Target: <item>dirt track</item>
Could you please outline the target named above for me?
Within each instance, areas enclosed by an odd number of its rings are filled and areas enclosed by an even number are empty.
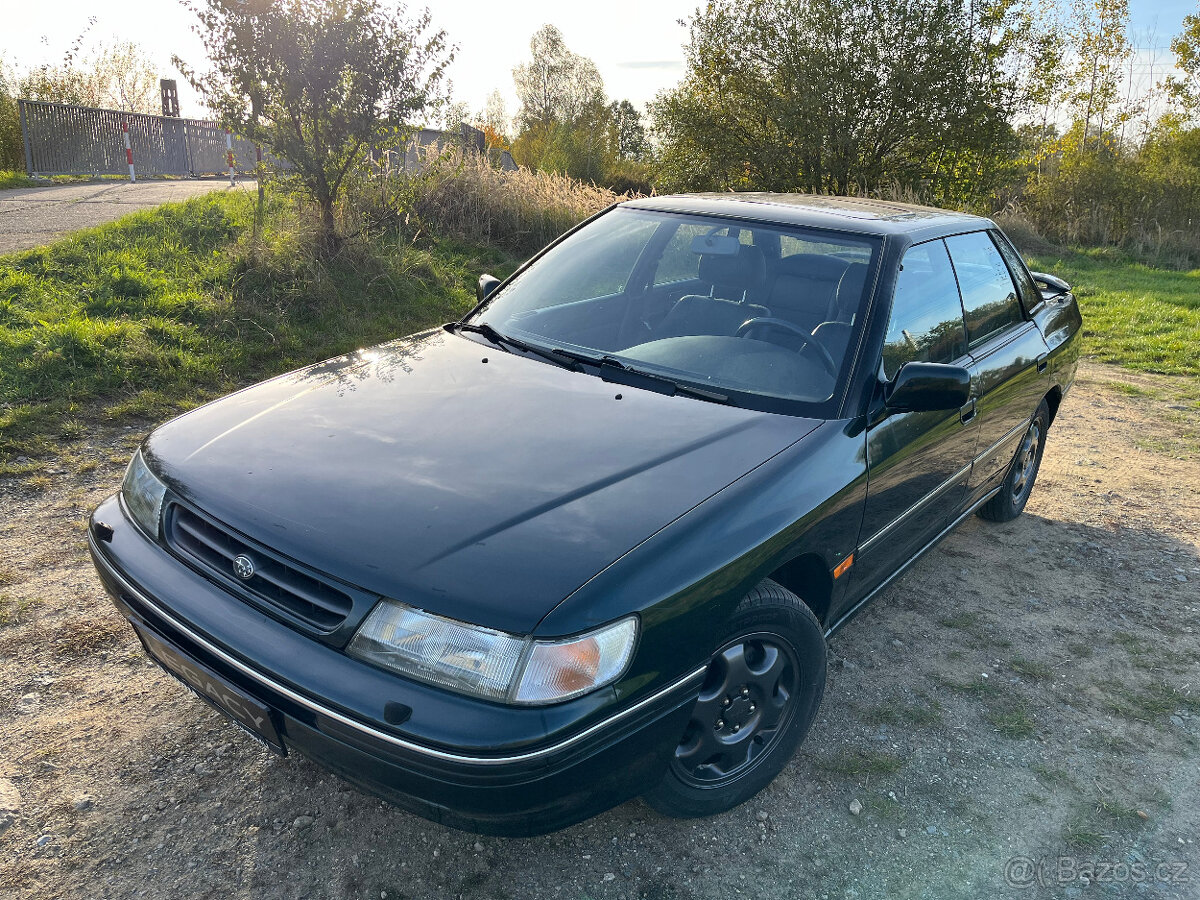
[[[0,255],[45,245],[70,232],[112,221],[137,210],[153,208],[168,202],[179,202],[200,194],[231,189],[227,178],[186,179],[185,180],[124,182],[114,181],[51,185],[0,191]],[[252,188],[257,182],[240,180],[236,189]]]
[[[263,752],[150,664],[97,585],[82,545],[84,512],[114,488],[139,431],[106,431],[38,475],[0,480],[5,516],[0,531],[0,821],[6,778],[20,799],[15,822],[0,838],[0,895],[7,897],[417,898],[1022,897],[1200,897],[1200,649],[1200,472],[1196,437],[1200,412],[1171,400],[1167,382],[1088,365],[1052,429],[1039,481],[1025,517],[1002,526],[971,519],[832,640],[832,667],[821,713],[803,750],[769,789],[746,806],[710,821],[670,822],[635,802],[553,836],[515,841],[456,833],[384,806],[296,757],[277,759]]]

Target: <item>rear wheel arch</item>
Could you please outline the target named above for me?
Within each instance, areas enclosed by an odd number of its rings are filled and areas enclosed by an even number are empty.
[[[1044,399],[1049,411],[1049,419],[1047,425],[1052,424],[1055,418],[1063,397],[1063,392],[1060,386],[1056,385],[1045,395]]]

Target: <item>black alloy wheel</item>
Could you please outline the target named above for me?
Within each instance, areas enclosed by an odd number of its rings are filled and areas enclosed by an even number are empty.
[[[676,750],[672,765],[681,781],[705,787],[715,787],[742,776],[769,752],[774,743],[785,733],[795,712],[794,700],[799,688],[799,669],[793,649],[773,635],[758,633],[736,639],[716,653],[709,665],[704,684],[686,731]]]
[[[682,735],[667,763],[663,778],[644,797],[658,812],[675,817],[712,816],[741,804],[766,787],[790,760],[812,723],[823,693],[826,673],[826,651],[823,628],[811,610],[796,595],[771,580],[763,580],[743,598],[731,616],[724,637],[711,656],[699,694]]]

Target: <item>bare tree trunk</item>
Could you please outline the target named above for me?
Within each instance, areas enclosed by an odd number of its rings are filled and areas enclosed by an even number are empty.
[[[254,227],[255,238],[261,236],[263,224],[265,206],[264,177],[264,169],[261,145],[256,145],[256,165],[255,170],[257,185],[257,202]]]
[[[1082,138],[1083,147],[1086,147],[1092,114],[1098,65],[1098,57],[1093,59],[1093,65],[1091,79],[1089,85],[1089,90],[1088,101],[1085,115],[1084,130]]]
[[[332,197],[320,197],[318,201],[320,209],[320,224],[321,228],[319,241],[322,251],[327,255],[331,255],[338,249],[339,243],[338,237],[336,232]]]

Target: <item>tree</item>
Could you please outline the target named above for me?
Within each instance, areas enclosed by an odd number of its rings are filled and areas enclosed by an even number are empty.
[[[604,103],[603,81],[593,60],[569,51],[560,30],[548,24],[536,31],[530,42],[531,60],[514,68],[513,77],[521,106],[517,118],[521,131],[573,122],[591,106]]]
[[[468,122],[471,117],[469,105],[464,101],[449,101],[442,108],[440,119],[440,125],[443,130],[457,132],[463,124]]]
[[[1074,72],[1070,75],[1068,99],[1071,105],[1074,121],[1082,123],[1082,144],[1086,147],[1090,138],[1103,138],[1106,128],[1111,129],[1128,119],[1135,112],[1120,103],[1119,87],[1123,65],[1133,54],[1127,35],[1129,16],[1128,0],[1073,0],[1074,33],[1071,41],[1076,61]]]
[[[197,30],[212,62],[212,70],[198,74],[176,58],[176,64],[226,126],[254,142],[268,146],[275,155],[292,164],[291,176],[319,206],[323,245],[328,251],[337,248],[334,209],[346,177],[373,146],[400,143],[426,110],[440,99],[439,90],[445,70],[454,55],[443,30],[431,30],[428,9],[414,20],[407,19],[403,6],[388,11],[380,0],[197,0],[185,4],[198,18]]]
[[[641,114],[628,99],[610,103],[609,114],[612,130],[611,143],[617,156],[624,160],[640,160],[645,156],[649,149],[645,128],[642,123]]]
[[[1182,77],[1171,76],[1167,80],[1167,88],[1170,94],[1181,106],[1185,117],[1194,120],[1200,120],[1200,13],[1185,16],[1183,23],[1183,30],[1171,42],[1171,49],[1176,59],[1176,67],[1182,72]]]
[[[79,105],[140,113],[157,113],[161,105],[156,66],[137,43],[119,42],[101,45],[89,56],[80,58],[77,42],[58,65],[46,64],[31,70],[19,79],[17,84],[19,95],[27,99]]]
[[[0,59],[0,170],[23,170],[25,163],[18,108],[13,92],[13,77],[2,59]]]
[[[667,186],[694,189],[746,188],[846,192],[873,190],[892,182],[949,202],[984,191],[994,184],[1016,141],[1009,119],[1018,97],[1015,79],[1005,68],[1014,21],[1013,0],[862,0],[853,4],[832,0],[713,0],[691,20],[686,75],[679,87],[661,94],[650,108],[655,131],[661,142],[660,171]]]
[[[502,146],[507,144],[508,119],[505,102],[499,90],[493,90],[486,99],[485,105],[476,118],[479,126],[488,136],[488,147]]]

